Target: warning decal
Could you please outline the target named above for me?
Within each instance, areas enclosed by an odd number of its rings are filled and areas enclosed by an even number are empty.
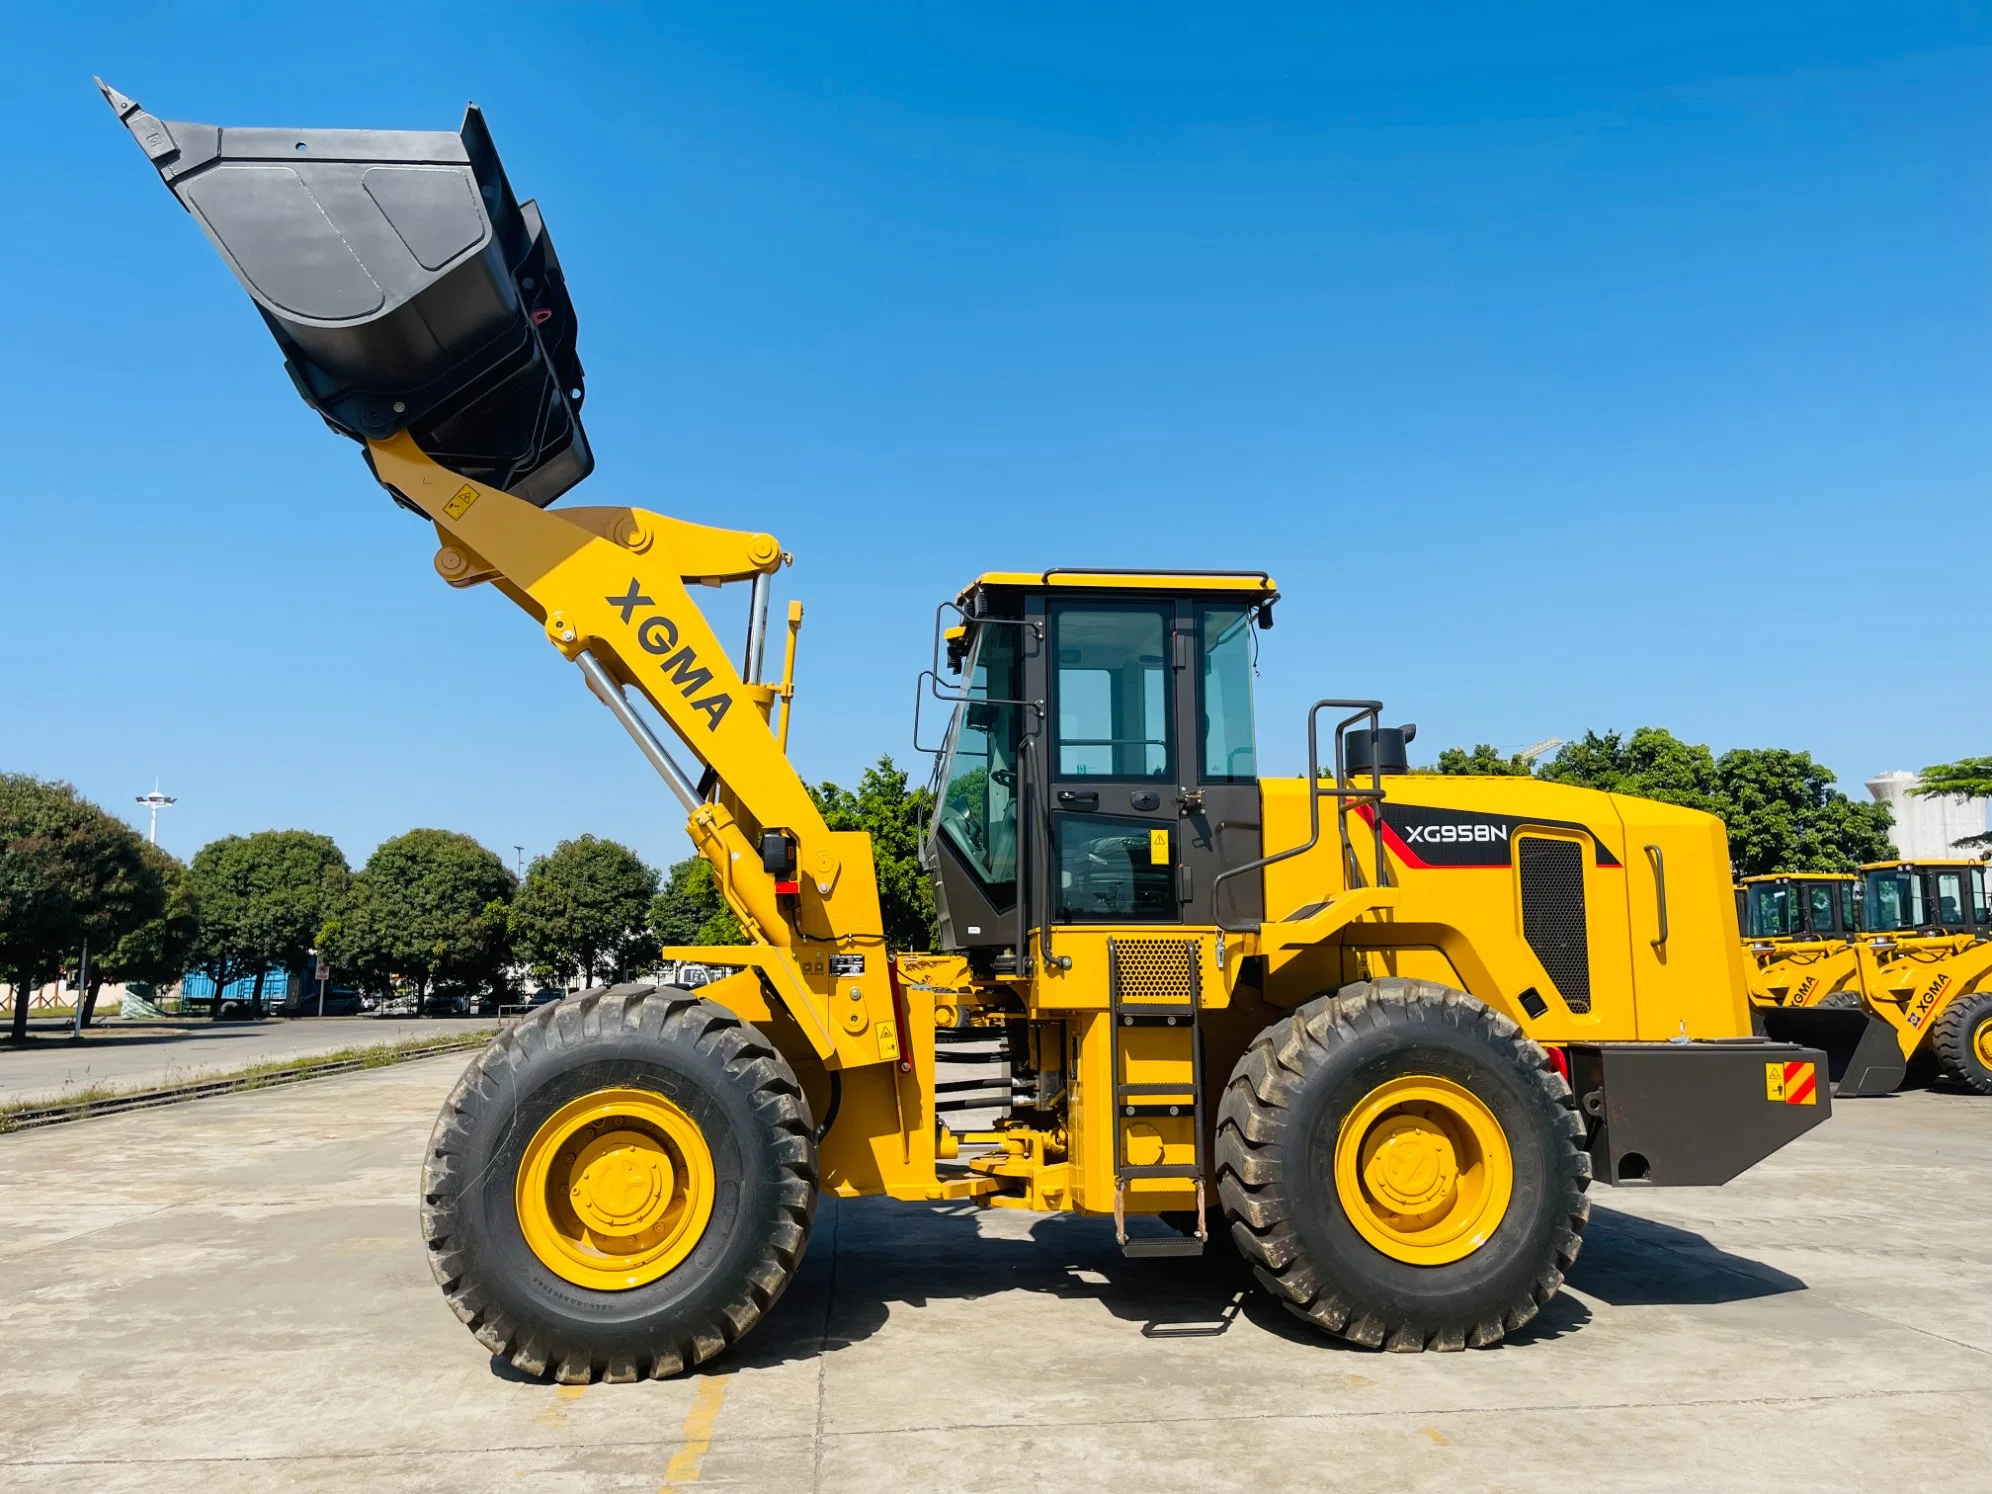
[[[1770,1062],[1765,1064],[1767,1099],[1775,1103],[1813,1105],[1817,1103],[1816,1064],[1808,1061]]]

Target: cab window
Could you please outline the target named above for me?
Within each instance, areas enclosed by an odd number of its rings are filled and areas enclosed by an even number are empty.
[[[1174,920],[1180,916],[1174,893],[1172,831],[1166,822],[1081,814],[1056,815],[1057,863],[1056,918],[1065,922]]]
[[[1170,727],[1169,615],[1157,607],[1080,605],[1054,609],[1056,771],[1059,777],[1166,781],[1174,776]]]
[[[1912,930],[1925,925],[1923,881],[1921,877],[1910,871],[1873,871],[1867,875],[1862,923],[1867,930],[1881,932]]]
[[[1958,871],[1942,871],[1936,876],[1937,922],[1948,928],[1959,928],[1965,925],[1964,876]]]
[[[1207,606],[1200,610],[1201,666],[1199,677],[1199,706],[1202,740],[1202,779],[1207,782],[1253,781],[1257,776],[1252,694],[1253,654],[1250,609],[1240,606]]]
[[[1834,886],[1828,883],[1814,883],[1808,887],[1807,894],[1810,930],[1817,934],[1832,934],[1837,932],[1834,905]]]
[[[1019,723],[1017,649],[1018,629],[985,623],[967,673],[969,699],[958,706],[947,744],[938,817],[940,828],[985,884],[1006,884],[1016,878]]]
[[[1747,933],[1749,937],[1762,938],[1788,937],[1798,932],[1794,890],[1790,884],[1776,883],[1751,884],[1747,892]]]

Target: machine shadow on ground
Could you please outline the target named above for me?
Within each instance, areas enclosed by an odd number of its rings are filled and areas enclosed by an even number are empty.
[[[886,1325],[895,1309],[919,1309],[939,1301],[969,1301],[1018,1290],[1093,1302],[1149,1339],[1213,1337],[1232,1331],[1238,1321],[1291,1342],[1331,1352],[1368,1354],[1299,1320],[1256,1283],[1247,1265],[1220,1235],[1201,1258],[1126,1259],[1119,1253],[1110,1221],[1080,1216],[1047,1216],[1031,1221],[1027,1235],[985,1235],[980,1222],[989,1216],[971,1204],[824,1200],[807,1258],[787,1293],[744,1343],[714,1366],[714,1372],[808,1361],[868,1339]],[[1805,1282],[1767,1265],[1724,1251],[1698,1233],[1596,1206],[1569,1285],[1611,1306],[1721,1304],[1805,1290]],[[1517,1347],[1559,1339],[1586,1326],[1592,1313],[1576,1295],[1563,1292],[1505,1344]],[[504,1379],[529,1379],[500,1359],[492,1360],[492,1373]]]

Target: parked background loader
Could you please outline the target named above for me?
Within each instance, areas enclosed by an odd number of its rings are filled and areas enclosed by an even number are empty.
[[[671,1375],[723,1352],[777,1302],[803,1256],[820,1191],[1107,1216],[1129,1255],[1199,1252],[1219,1218],[1266,1288],[1306,1321],[1363,1345],[1409,1351],[1491,1345],[1529,1323],[1577,1255],[1592,1183],[1720,1184],[1828,1117],[1816,1050],[1754,1038],[1720,821],[1677,807],[1533,780],[1413,776],[1376,700],[1319,700],[1306,717],[1304,778],[1261,778],[1251,663],[1280,595],[1269,574],[1065,569],[983,575],[944,604],[924,692],[948,707],[927,856],[941,911],[939,951],[887,949],[868,837],[828,829],[786,754],[797,608],[779,684],[764,675],[771,580],[787,561],[773,535],[703,526],[629,506],[547,508],[590,472],[573,308],[538,208],[515,198],[478,111],[456,133],[243,129],[161,121],[107,86],[104,96],[259,308],[305,401],[362,448],[378,482],[435,529],[434,571],[451,586],[494,585],[521,608],[626,730],[677,801],[747,939],[737,947],[665,950],[734,972],[697,993],[644,983],[588,992],[504,1029],[445,1103],[424,1162],[421,1228],[446,1300],[489,1352],[566,1382]],[[750,587],[750,634],[734,657],[686,591],[693,583]],[[1004,1054],[1008,1082],[943,1078],[953,1057]],[[995,1100],[995,1121],[955,1131],[949,1122]]]
[[[1988,914],[1982,863],[1958,859],[1920,862],[1890,861],[1864,865],[1858,875],[1790,874],[1746,879],[1748,923],[1745,944],[1757,964],[1751,995],[1765,1009],[1760,1022],[1768,1035],[1826,1050],[1836,1096],[1890,1093],[1916,1069],[1992,1095],[1992,914]]]

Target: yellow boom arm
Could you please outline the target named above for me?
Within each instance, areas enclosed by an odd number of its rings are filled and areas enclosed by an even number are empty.
[[[790,690],[743,680],[686,587],[760,580],[784,564],[780,545],[772,535],[707,527],[624,506],[547,510],[440,467],[405,433],[367,444],[378,480],[433,521],[440,540],[434,568],[453,587],[491,583],[539,622],[554,649],[581,668],[591,687],[629,731],[688,812],[687,831],[751,942],[745,947],[666,951],[671,955],[758,970],[821,1058],[834,1068],[898,1058],[897,1033],[869,835],[830,830],[785,753],[787,700],[779,740],[771,722],[773,701]],[[647,700],[710,777],[704,793],[626,699],[630,688]],[[799,611],[792,611],[787,652],[791,667]]]

